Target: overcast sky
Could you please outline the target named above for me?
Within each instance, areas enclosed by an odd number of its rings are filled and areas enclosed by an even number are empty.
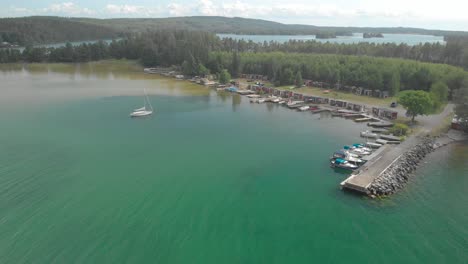
[[[442,1],[424,0],[329,0],[325,1],[305,0],[167,0],[141,0],[127,1],[121,0],[113,1],[91,0],[56,1],[44,0],[0,0],[0,17],[12,17],[36,15],[46,15],[92,17],[104,18],[121,17],[162,17],[202,15],[207,16],[218,16],[258,18],[292,24],[296,23],[326,26],[368,26],[375,27],[379,26],[392,27],[399,26],[468,31],[468,0],[446,0]]]

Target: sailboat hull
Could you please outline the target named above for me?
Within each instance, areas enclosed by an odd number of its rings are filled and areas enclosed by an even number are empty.
[[[130,117],[142,117],[151,115],[154,112],[152,111],[137,111],[132,113],[131,112]]]

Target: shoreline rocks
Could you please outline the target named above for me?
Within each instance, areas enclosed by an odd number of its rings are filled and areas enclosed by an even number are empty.
[[[384,172],[372,182],[372,183],[368,188],[369,192],[369,196],[373,197],[380,196],[385,196],[393,194],[404,187],[406,183],[407,183],[412,172],[416,170],[420,162],[424,159],[426,155],[430,153],[435,149],[434,147],[435,139],[430,137],[424,137],[421,142],[407,151],[394,163]]]

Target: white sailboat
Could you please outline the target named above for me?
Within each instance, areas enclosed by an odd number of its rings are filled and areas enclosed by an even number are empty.
[[[153,112],[153,108],[150,102],[145,90],[144,91],[145,96],[144,99],[144,106],[140,108],[134,109],[132,113],[131,112],[130,117],[139,117],[148,116],[152,114]]]

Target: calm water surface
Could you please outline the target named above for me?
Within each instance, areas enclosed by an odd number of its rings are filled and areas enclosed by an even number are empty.
[[[0,75],[0,263],[320,263],[466,263],[468,242],[468,149],[466,145],[454,145],[431,155],[405,190],[387,200],[371,200],[340,191],[338,185],[346,176],[329,169],[327,159],[332,151],[343,145],[359,141],[358,132],[364,127],[347,120],[292,111],[275,105],[251,104],[243,97],[215,93],[200,86],[140,73],[140,69],[93,65],[67,66],[53,65],[1,70]],[[129,111],[142,105],[142,88],[147,90],[157,114],[147,119],[129,119]]]
[[[315,40],[321,42],[325,42],[349,44],[364,42],[375,43],[377,44],[388,43],[415,45],[422,43],[440,43],[444,44],[445,42],[442,36],[407,34],[383,34],[385,38],[363,38],[363,33],[355,33],[351,36],[338,36],[337,38],[329,39],[316,39],[315,35],[246,35],[224,34],[217,34],[221,38],[243,39],[247,41],[251,40],[260,43],[274,41],[281,43],[287,42],[290,40],[300,40],[304,41],[311,40]]]

